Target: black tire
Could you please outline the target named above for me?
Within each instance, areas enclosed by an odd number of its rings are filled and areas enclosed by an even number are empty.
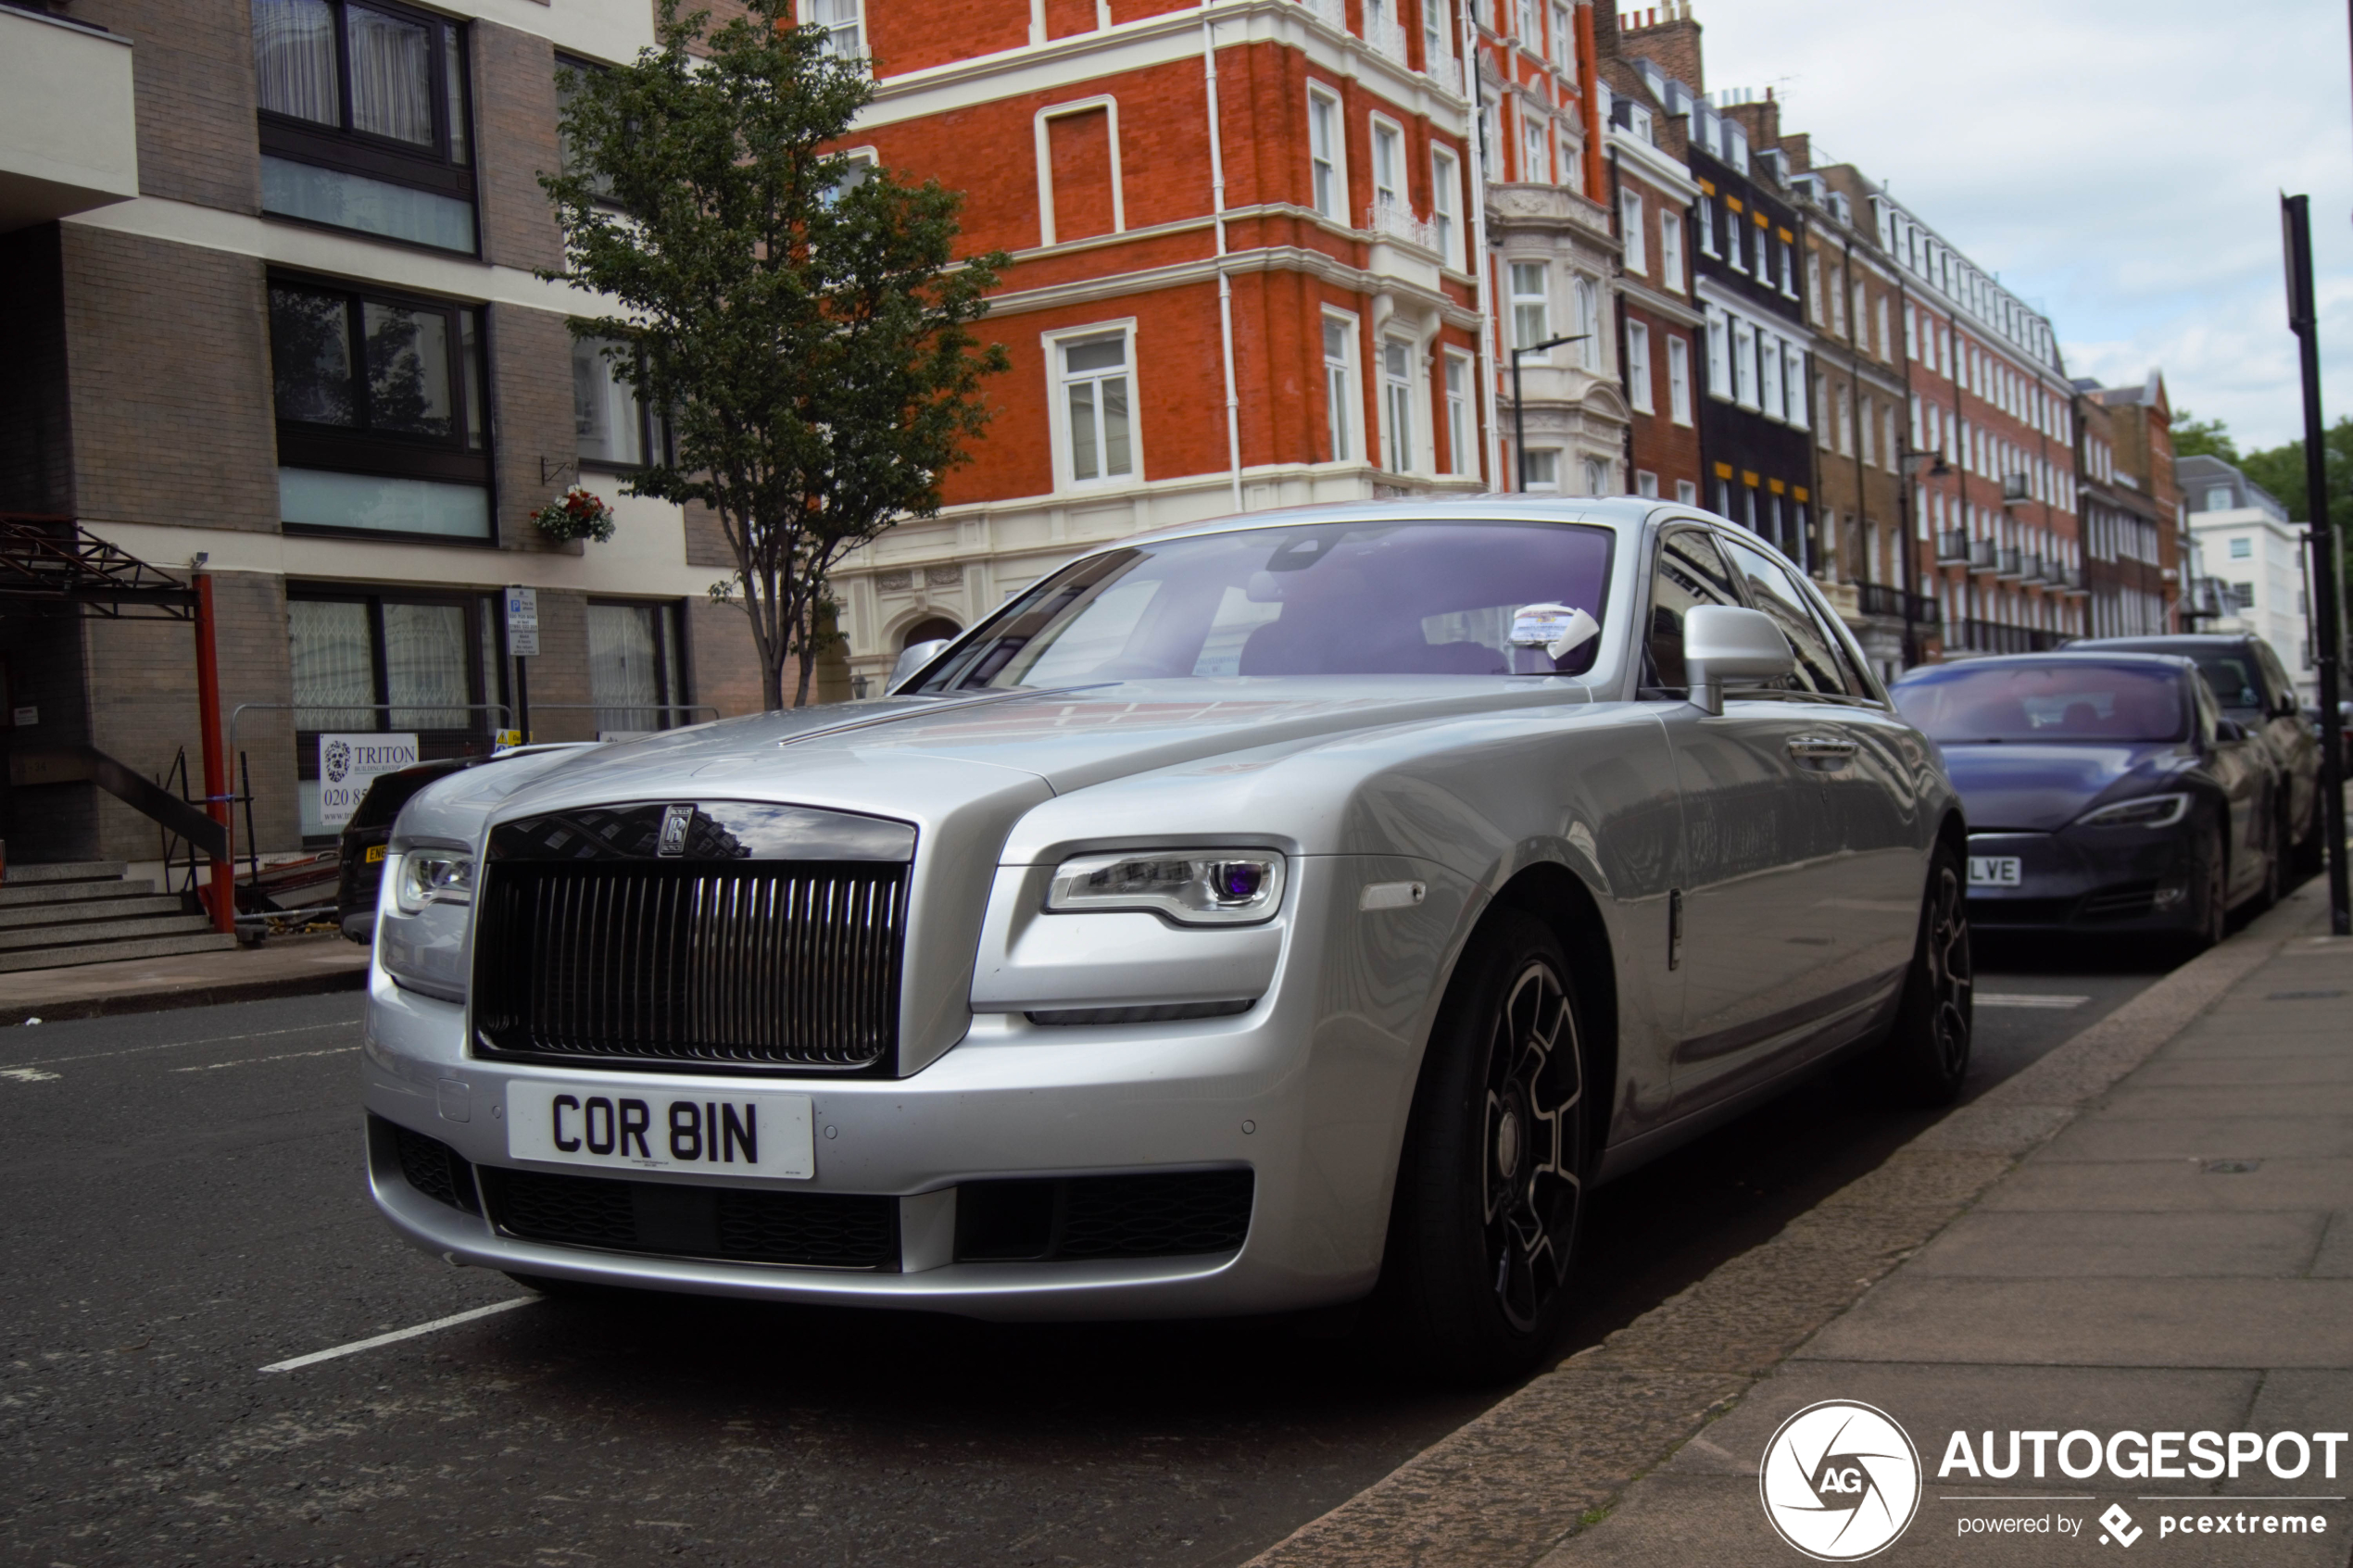
[[[1417,1083],[1396,1191],[1381,1288],[1386,1313],[1417,1359],[1450,1380],[1488,1384],[1525,1374],[1551,1348],[1567,1307],[1588,1166],[1583,1016],[1565,955],[1547,926],[1522,912],[1505,909],[1490,913],[1474,937],[1450,986]]]
[[[1892,1032],[1880,1049],[1880,1065],[1888,1095],[1899,1104],[1916,1107],[1941,1107],[1957,1098],[1967,1075],[1973,1047],[1973,965],[1965,883],[1959,856],[1949,845],[1940,844],[1932,854],[1919,919],[1915,952]]]
[[[2182,940],[2184,958],[2194,957],[2220,944],[2227,935],[2229,913],[2227,854],[2220,828],[2208,832],[2196,873],[2198,884],[2195,913],[2196,922]]]

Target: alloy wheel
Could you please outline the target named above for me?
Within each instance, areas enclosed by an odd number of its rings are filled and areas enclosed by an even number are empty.
[[[1973,1024],[1973,968],[1965,893],[1957,871],[1949,864],[1937,864],[1931,891],[1927,954],[1931,986],[1933,1047],[1938,1066],[1949,1076],[1962,1072],[1969,1058]]]
[[[1532,1326],[1567,1281],[1581,1198],[1581,1060],[1574,1014],[1559,977],[1548,961],[1532,958],[1510,982],[1493,1022],[1488,1051],[1481,1143],[1483,1217],[1487,1261],[1501,1311],[1516,1330]]]

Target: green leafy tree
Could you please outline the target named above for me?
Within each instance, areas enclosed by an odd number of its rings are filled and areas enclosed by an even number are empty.
[[[2199,420],[2184,408],[2174,414],[2170,429],[2176,458],[2202,455],[2217,457],[2234,465],[2241,460],[2235,443],[2221,419]]]
[[[2304,442],[2294,440],[2274,447],[2250,451],[2239,461],[2242,470],[2251,479],[2282,501],[2293,518],[2308,521],[2311,515],[2308,503]],[[2353,417],[2341,417],[2323,435],[2324,469],[2329,494],[2329,516],[2343,537],[2353,529]]]
[[[942,478],[989,419],[980,383],[1007,364],[1001,345],[982,345],[973,330],[1008,258],[995,252],[956,259],[960,195],[928,181],[917,186],[830,153],[874,92],[865,64],[826,56],[821,29],[794,25],[792,0],[747,0],[746,13],[711,31],[707,11],[678,15],[677,0],[662,0],[653,46],[626,67],[582,74],[562,114],[567,169],[542,179],[566,237],[566,267],[549,275],[610,299],[610,312],[573,322],[575,335],[620,340],[614,368],[671,425],[671,450],[631,480],[633,493],[707,505],[718,516],[737,568],[713,596],[741,598],[761,661],[766,707],[785,707],[789,662],[792,706],[809,701],[814,659],[832,640],[828,578],[845,557],[902,519],[937,513]]]

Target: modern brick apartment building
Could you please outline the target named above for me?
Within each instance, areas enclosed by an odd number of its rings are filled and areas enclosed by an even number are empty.
[[[758,705],[742,613],[707,598],[727,563],[724,544],[671,506],[621,496],[619,483],[658,435],[598,358],[570,341],[567,291],[535,275],[560,259],[559,236],[535,176],[557,163],[557,64],[625,59],[652,39],[645,0],[572,0],[551,6],[472,0],[426,10],[390,0],[58,0],[45,8],[0,6],[0,40],[13,84],[40,58],[44,101],[0,108],[0,282],[8,376],[0,424],[0,509],[104,542],[179,579],[208,572],[214,588],[221,701],[250,773],[255,837],[266,851],[324,839],[316,784],[319,732],[415,731],[427,756],[484,746],[517,684],[504,637],[503,586],[536,588],[541,653],[524,662],[537,738],[654,728],[684,717],[663,704]],[[151,778],[200,751],[194,649],[185,623],[15,617],[1,621],[18,746],[88,744]],[[154,859],[157,829],[87,783],[15,790],[10,851],[19,859]],[[610,544],[551,543],[528,516],[574,478],[612,500],[620,530]],[[41,120],[50,149],[18,131],[19,119]]]
[[[2193,629],[2182,620],[2176,518],[2156,495],[2158,483],[2148,471],[2150,457],[2135,403],[2111,406],[2095,381],[2076,381],[2079,439],[2076,458],[2084,544],[2087,634],[2104,636],[2157,634]]]

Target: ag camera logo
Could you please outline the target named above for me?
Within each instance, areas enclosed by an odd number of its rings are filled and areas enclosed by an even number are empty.
[[[1768,1444],[1760,1472],[1760,1498],[1768,1522],[1788,1545],[1816,1561],[1843,1562],[1871,1557],[1899,1538],[1915,1516],[1921,1496],[1922,1463],[1907,1435],[1891,1417],[1874,1407],[1854,1401],[1828,1400],[1806,1407],[1786,1420]]]

